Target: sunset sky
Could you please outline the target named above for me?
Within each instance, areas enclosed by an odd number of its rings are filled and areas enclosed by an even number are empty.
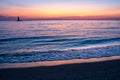
[[[116,16],[114,17],[120,16],[120,0],[0,0],[0,15],[5,16],[20,16],[28,18],[52,18],[61,17],[78,16],[105,16],[103,17],[107,16],[109,17],[110,16]]]

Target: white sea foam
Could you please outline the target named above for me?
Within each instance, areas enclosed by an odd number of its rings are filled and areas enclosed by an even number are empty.
[[[24,63],[28,62],[32,62],[43,61],[50,61],[63,60],[78,59],[94,58],[98,58],[112,56],[120,56],[120,45],[116,45],[114,46],[99,47],[97,48],[89,48],[78,50],[70,50],[60,51],[56,51],[40,52],[32,52],[28,53],[30,52],[26,53],[28,52],[23,53],[11,54],[1,54],[0,57],[1,55],[0,59],[0,63],[21,63],[26,62]]]

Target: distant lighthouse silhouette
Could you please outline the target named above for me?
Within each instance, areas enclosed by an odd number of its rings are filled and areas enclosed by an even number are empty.
[[[21,21],[19,15],[17,18],[17,21]]]

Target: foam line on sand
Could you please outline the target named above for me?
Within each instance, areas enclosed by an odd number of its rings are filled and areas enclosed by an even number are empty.
[[[114,56],[110,57],[107,57],[97,58],[83,59],[79,59],[67,60],[55,61],[51,61],[37,62],[23,63],[6,63],[0,64],[0,69],[11,68],[26,68],[35,67],[48,66],[55,66],[67,64],[71,64],[82,63],[86,63],[99,62],[107,61],[111,60],[115,60],[120,59],[120,56]]]

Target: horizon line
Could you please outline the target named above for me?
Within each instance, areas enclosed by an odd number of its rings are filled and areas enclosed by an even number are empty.
[[[40,17],[36,18],[32,18],[28,17],[27,19],[27,17],[19,16],[21,20],[27,21],[25,20],[29,21],[34,20],[120,20],[120,16],[67,16],[52,18],[53,17],[49,18],[38,18]],[[0,21],[10,21],[8,20],[12,21],[16,20],[18,16],[14,17],[16,16],[4,16],[0,15]]]

